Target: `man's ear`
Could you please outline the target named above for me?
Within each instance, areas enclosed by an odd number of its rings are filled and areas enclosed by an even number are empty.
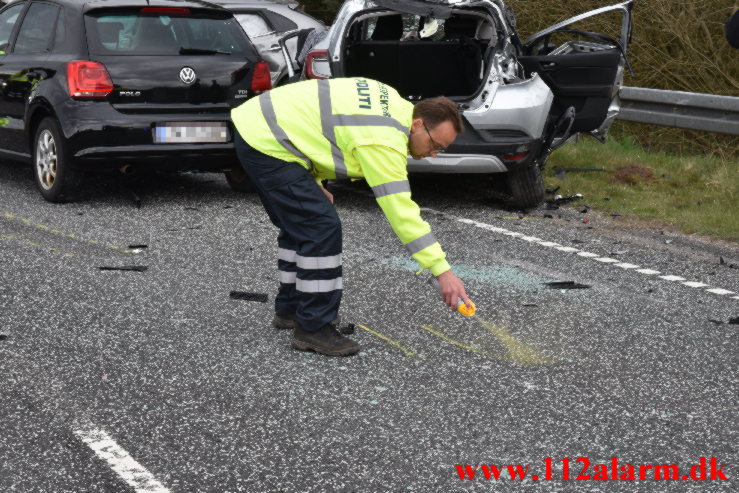
[[[411,131],[420,131],[423,125],[423,119],[419,118],[414,118],[412,121]]]

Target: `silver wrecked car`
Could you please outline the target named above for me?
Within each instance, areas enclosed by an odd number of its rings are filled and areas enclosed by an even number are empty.
[[[382,81],[392,86],[411,101],[442,95],[456,101],[465,118],[466,130],[443,155],[419,160],[409,159],[409,172],[450,173],[506,173],[509,203],[518,208],[534,207],[544,200],[544,188],[541,173],[551,152],[578,133],[588,133],[602,141],[620,110],[619,91],[628,61],[626,54],[632,27],[632,0],[590,11],[559,23],[522,41],[517,35],[514,14],[502,0],[345,0],[326,38],[315,45],[307,55],[304,70],[305,78],[366,77]],[[592,21],[597,16],[597,21],[616,19],[613,36],[574,28],[584,21]]]
[[[297,68],[301,66],[299,57],[301,49],[311,31],[325,32],[327,28],[322,22],[299,10],[299,3],[291,0],[215,0],[211,2],[231,11],[261,55],[270,66],[271,78],[273,87],[289,82]]]

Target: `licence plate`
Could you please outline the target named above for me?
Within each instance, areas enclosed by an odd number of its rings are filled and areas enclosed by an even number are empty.
[[[164,122],[155,124],[152,130],[153,134],[154,143],[224,143],[230,140],[228,125],[226,122]]]

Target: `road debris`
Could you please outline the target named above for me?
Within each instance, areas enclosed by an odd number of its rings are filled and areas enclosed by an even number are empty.
[[[11,334],[10,335],[10,331],[2,331],[4,332],[0,332],[0,341],[3,341],[9,338]]]
[[[554,210],[559,209],[560,206],[575,201],[582,199],[584,196],[578,193],[579,194],[571,195],[565,197],[561,195],[555,195],[553,199],[546,200],[546,210]]]
[[[722,258],[724,257],[720,257],[719,265],[725,266],[729,268],[735,269],[739,269],[739,265],[733,264],[729,264]]]
[[[588,289],[592,286],[577,283],[573,281],[558,281],[556,282],[548,282],[543,284],[547,285],[551,289]]]
[[[146,266],[139,266],[133,265],[131,266],[101,266],[97,268],[102,271],[126,271],[145,272],[149,268]]]
[[[730,324],[739,325],[739,317],[734,317],[736,318],[731,318],[728,323]]]
[[[268,302],[268,295],[263,293],[255,293],[235,291],[230,291],[230,297],[231,299],[248,301],[252,301],[264,303]]]

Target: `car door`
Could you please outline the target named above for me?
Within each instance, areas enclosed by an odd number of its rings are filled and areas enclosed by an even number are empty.
[[[32,2],[19,18],[20,26],[16,29],[0,65],[0,122],[4,123],[0,128],[0,146],[5,153],[18,158],[30,158],[30,153],[26,137],[24,119],[29,98],[39,81],[48,76],[44,66],[54,39],[55,28],[59,10],[59,6],[45,2]]]
[[[5,8],[0,13],[0,152],[6,150],[9,144],[7,136],[8,128],[11,123],[10,115],[5,110],[5,106],[2,102],[8,97],[9,85],[8,79],[12,71],[6,71],[6,62],[7,54],[10,49],[11,43],[19,25],[22,14],[26,7],[26,3],[17,3]]]
[[[627,50],[631,36],[633,0],[628,1],[590,11],[556,24],[529,37],[523,44],[523,55],[518,58],[528,74],[538,73],[554,92],[553,114],[559,114],[569,107],[575,107],[576,115],[572,132],[588,132],[602,141],[620,110],[619,91],[623,81],[624,69],[628,65]],[[598,33],[573,29],[572,24],[609,13],[622,13],[619,39]],[[552,44],[554,36],[571,38],[560,44]]]
[[[287,73],[286,60],[279,42],[282,33],[297,29],[297,25],[289,19],[272,12],[253,10],[238,11],[235,16],[247,34],[258,51],[270,67],[271,78],[273,86],[277,85],[280,80]]]

